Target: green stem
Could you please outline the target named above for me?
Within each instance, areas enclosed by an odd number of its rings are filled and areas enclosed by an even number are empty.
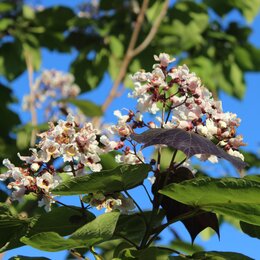
[[[144,189],[151,203],[153,203],[152,199],[145,185],[143,183],[142,186]]]
[[[115,236],[117,236],[123,239],[128,242],[128,243],[132,245],[137,249],[138,249],[138,245],[136,244],[132,241],[126,237],[120,234],[119,235],[115,234]]]

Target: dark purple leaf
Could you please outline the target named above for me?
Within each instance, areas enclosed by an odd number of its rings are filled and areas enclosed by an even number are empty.
[[[159,128],[155,129],[150,129],[146,131],[141,134],[131,134],[132,139],[139,143],[144,143],[143,148],[153,145],[163,144],[173,148],[181,151],[185,153],[188,158],[196,154],[207,154],[214,155],[220,158],[224,158],[233,164],[239,170],[244,168],[247,164],[237,157],[232,156],[227,153],[222,149],[216,146],[216,145],[206,138],[190,131],[186,131],[178,128],[172,129],[162,129]]]
[[[216,214],[209,212],[204,212],[199,215],[188,218],[181,221],[185,226],[190,235],[193,243],[198,234],[206,228],[209,227],[213,229],[219,236],[219,227],[218,220]],[[161,173],[156,179],[155,183],[153,184],[152,191],[155,197],[158,198],[158,190],[162,189],[166,185],[173,183],[177,183],[194,178],[192,172],[188,169],[184,167],[181,167],[168,173]],[[163,196],[162,199],[154,199],[157,204],[156,206],[162,206],[166,213],[167,220],[170,221],[184,214],[194,211],[194,207],[187,205],[172,199],[166,196]],[[165,179],[167,176],[167,180]]]

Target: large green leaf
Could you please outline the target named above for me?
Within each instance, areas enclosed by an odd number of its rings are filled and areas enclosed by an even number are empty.
[[[84,211],[84,216],[80,208],[76,207],[71,208],[65,207],[59,207],[57,208],[53,208],[52,211],[39,216],[32,228],[26,236],[31,236],[38,233],[45,232],[55,232],[62,236],[69,235],[82,226],[88,222],[89,222],[96,218],[93,214],[87,211]]]
[[[121,215],[118,221],[115,232],[115,236],[122,237],[126,237],[132,241],[137,241],[135,242],[139,243],[143,237],[144,233],[145,233],[146,227],[144,220],[144,218],[139,214],[136,214],[132,215]]]
[[[113,235],[120,213],[118,212],[112,212],[101,215],[94,220],[88,223],[77,230],[69,237],[71,238],[66,239],[54,232],[47,232],[39,233],[30,237],[26,237],[20,238],[22,242],[33,247],[41,250],[53,252],[67,249],[76,248],[85,248],[89,247],[106,240],[110,239]]]
[[[254,225],[241,221],[240,222],[240,226],[243,232],[252,237],[254,237],[260,239],[260,225],[256,226],[258,225]]]
[[[53,194],[62,195],[74,195],[83,194],[94,193],[99,191],[105,193],[116,192],[126,190],[133,188],[142,183],[143,180],[147,177],[148,173],[151,169],[151,165],[142,164],[138,165],[121,165],[114,169],[110,170],[105,170],[100,172],[96,172],[83,176],[74,178],[64,182],[57,187],[53,190]]]
[[[68,29],[67,26],[68,21],[74,17],[74,13],[72,9],[67,7],[61,6],[53,6],[49,8],[47,8],[37,13],[36,18],[36,23],[45,26],[45,28],[58,31],[59,30],[64,30]]]
[[[89,117],[102,116],[103,113],[102,112],[101,107],[92,102],[87,100],[71,99],[64,99],[66,100],[62,100],[62,102],[70,103],[74,105],[80,109],[84,114],[85,115]]]
[[[233,252],[223,252],[213,251],[210,251],[206,252],[199,252],[192,255],[192,259],[196,259],[201,260],[201,259],[214,260],[253,260],[253,259],[242,254]]]
[[[260,188],[260,183],[256,181],[247,179],[231,178],[214,179],[212,178],[198,178],[178,183],[174,183],[167,186],[160,191],[159,192],[182,203],[208,211],[231,216],[240,220],[256,225],[260,225],[260,198],[259,194]]]
[[[3,44],[0,48],[0,74],[1,74],[9,80],[11,81],[13,80],[21,74],[26,68],[22,53],[23,52],[21,44],[17,41],[16,41],[12,43],[8,42]]]

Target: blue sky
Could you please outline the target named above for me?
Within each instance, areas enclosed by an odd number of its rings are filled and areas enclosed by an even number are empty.
[[[223,93],[220,94],[220,97],[223,102],[223,107],[225,111],[231,111],[238,114],[242,121],[239,131],[243,136],[248,145],[245,149],[253,151],[259,150],[260,146],[260,142],[259,131],[260,127],[259,112],[260,112],[259,105],[260,90],[259,86],[260,78],[260,73],[247,73],[246,78],[247,90],[243,101],[239,101]],[[243,253],[253,258],[257,259],[259,250],[259,241],[243,234],[232,226],[226,224],[220,229],[221,235],[220,242],[216,235],[206,242],[199,237],[194,241],[204,246],[206,250],[231,251]],[[67,55],[61,55],[57,53],[43,50],[42,58],[43,56],[42,68],[49,69],[55,68],[59,70],[68,71],[69,65],[75,55],[74,53]],[[20,113],[21,110],[20,106],[23,95],[28,93],[29,89],[28,86],[27,75],[23,74],[21,77],[11,84],[15,94],[19,100],[19,104],[14,106],[14,110],[19,112],[24,123],[30,121],[30,115],[25,113]],[[66,252],[51,253],[43,252],[27,247],[23,247],[18,249],[12,250],[5,254],[3,260],[18,254],[30,256],[45,256],[51,259],[63,259]],[[89,99],[94,100],[101,104],[104,100],[109,90],[108,86],[112,84],[107,76],[102,84],[93,92],[83,96]],[[115,109],[119,109],[126,106],[126,100],[127,92],[125,92],[122,97],[118,99],[114,102],[106,113],[105,120],[110,122],[114,120],[112,113]],[[250,41],[260,48],[260,15],[258,15],[252,25],[254,33],[251,36]],[[73,6],[80,1],[45,0],[43,5],[61,4],[65,4]],[[189,242],[189,237],[187,231],[183,228],[182,224],[177,224],[176,228]],[[241,19],[237,13],[233,13],[229,18]],[[169,232],[165,232],[163,241],[169,240]],[[140,206],[147,207],[147,204],[141,199],[139,199]],[[130,100],[127,106],[134,107],[134,102]],[[138,194],[141,194],[142,190],[138,190],[134,193],[143,198]],[[31,3],[35,1],[27,1]],[[153,62],[151,56],[151,64]]]

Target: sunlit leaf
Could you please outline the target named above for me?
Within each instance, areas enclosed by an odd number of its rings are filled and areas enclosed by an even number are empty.
[[[234,217],[245,222],[257,225],[260,225],[260,196],[259,198],[260,183],[252,180],[237,178],[224,178],[220,179],[206,178],[197,178],[179,183],[174,183],[167,186],[160,191],[159,192],[167,196],[180,202],[206,211],[213,212]]]
[[[86,224],[77,230],[67,239],[54,232],[45,232],[36,234],[30,237],[22,237],[21,240],[24,243],[38,249],[46,251],[53,252],[74,248],[84,248],[89,247],[106,240],[110,239],[113,235],[120,213],[118,212],[112,212],[101,215],[92,221]]]
[[[141,184],[148,174],[151,169],[150,165],[141,164],[139,165],[121,165],[114,169],[110,170],[104,170],[100,172],[96,172],[80,177],[76,177],[64,182],[57,187],[53,190],[53,194],[62,195],[72,195],[83,194],[94,193],[99,191],[105,193],[116,192],[130,189],[135,187]]]

